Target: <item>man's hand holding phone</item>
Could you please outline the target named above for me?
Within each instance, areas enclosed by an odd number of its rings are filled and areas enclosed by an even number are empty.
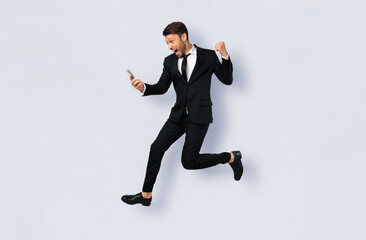
[[[126,71],[128,72],[131,82],[132,86],[141,92],[143,92],[144,89],[144,85],[140,79],[134,77],[134,75],[128,70]]]

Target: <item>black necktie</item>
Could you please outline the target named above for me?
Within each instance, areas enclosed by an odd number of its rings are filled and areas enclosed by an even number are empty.
[[[182,69],[182,74],[185,80],[188,81],[187,78],[187,58],[190,54],[190,53],[184,56],[181,69]]]

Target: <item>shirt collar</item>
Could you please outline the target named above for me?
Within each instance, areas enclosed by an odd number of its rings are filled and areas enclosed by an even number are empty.
[[[192,44],[192,46],[191,50],[186,54],[190,53],[191,55],[195,55],[196,53],[196,46],[195,48],[194,44]]]

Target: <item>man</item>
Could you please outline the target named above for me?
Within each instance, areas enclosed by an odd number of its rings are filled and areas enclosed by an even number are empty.
[[[229,163],[234,173],[234,179],[239,181],[243,173],[243,166],[241,160],[242,156],[240,151],[226,152],[218,154],[201,154],[199,153],[210,123],[212,123],[212,104],[210,96],[211,77],[213,72],[221,82],[227,85],[231,85],[233,80],[232,73],[233,69],[231,61],[226,49],[224,42],[217,43],[215,47],[222,57],[222,63],[220,63],[214,50],[203,49],[191,44],[188,38],[188,31],[185,25],[181,22],[173,22],[166,27],[163,32],[168,48],[174,52],[174,53],[165,58],[163,72],[158,82],[152,85],[142,82],[139,78],[134,78],[130,75],[132,86],[141,92],[143,96],[165,94],[172,82],[176,93],[176,102],[172,109],[168,119],[162,128],[156,139],[151,146],[149,156],[142,192],[134,195],[125,195],[121,197],[122,201],[128,204],[134,204],[139,203],[145,206],[150,206],[152,198],[152,190],[158,174],[163,156],[166,150],[178,139],[185,133],[185,141],[181,159],[183,167],[187,169],[199,169],[211,167],[220,163],[223,164]]]

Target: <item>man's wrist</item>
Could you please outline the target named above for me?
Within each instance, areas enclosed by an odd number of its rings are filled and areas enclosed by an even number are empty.
[[[229,54],[225,54],[227,55],[221,55],[223,59],[224,58],[225,60],[229,60]]]
[[[146,89],[146,85],[143,83],[142,82],[143,86],[143,91],[141,92],[141,96],[145,96],[144,95]]]

